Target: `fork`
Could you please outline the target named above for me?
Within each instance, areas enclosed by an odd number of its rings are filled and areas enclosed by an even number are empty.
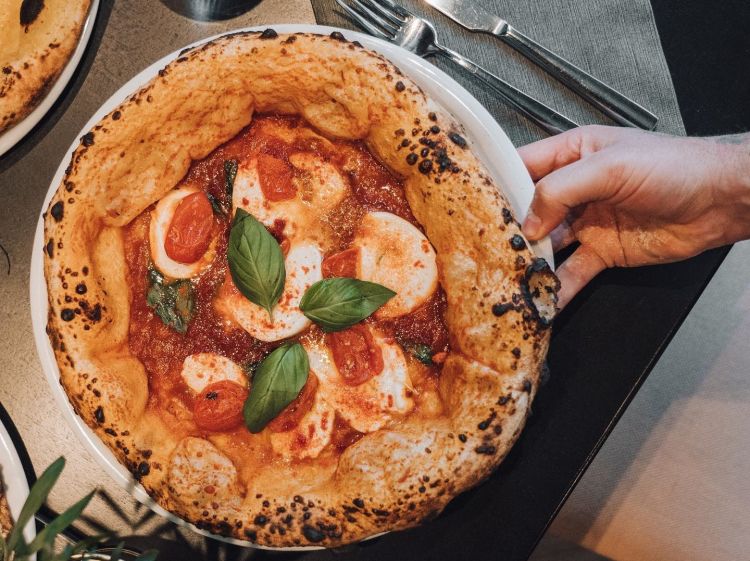
[[[548,133],[554,135],[578,127],[576,123],[538,100],[519,90],[488,70],[478,65],[455,51],[440,44],[434,27],[431,23],[389,0],[349,0],[349,4],[343,0],[336,0],[337,4],[343,9],[355,23],[372,35],[398,45],[421,57],[442,56],[469,72],[495,90],[502,98]]]

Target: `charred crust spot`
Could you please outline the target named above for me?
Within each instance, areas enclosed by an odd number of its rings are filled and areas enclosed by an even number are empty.
[[[4,74],[11,74],[12,72],[12,67],[8,66],[6,66],[2,68],[3,75]]]
[[[474,451],[478,454],[487,455],[494,455],[496,451],[496,446],[487,444],[483,444],[476,447]]]
[[[461,148],[466,148],[467,143],[463,136],[462,136],[456,132],[449,132],[448,137],[453,143]]]
[[[386,510],[373,508],[372,511],[376,516],[381,517],[385,517],[389,516],[390,512]]]
[[[251,529],[245,529],[244,532],[245,537],[249,540],[253,542],[257,540],[257,533],[255,530]]]
[[[409,146],[410,142],[409,139],[405,138],[404,138],[401,143],[401,147],[405,147]]]
[[[510,310],[514,309],[514,305],[511,303],[497,303],[492,306],[491,310],[493,314],[497,317],[501,317]]]
[[[406,162],[410,165],[415,165],[418,159],[418,158],[417,154],[412,152],[413,153],[408,154],[406,158]]]
[[[77,283],[75,290],[77,294],[82,295],[86,294],[87,290],[86,284],[82,282],[78,284]]]
[[[462,433],[460,433],[459,435],[458,433],[458,438],[462,443],[466,443],[467,442],[467,438],[466,434]]]
[[[286,44],[291,44],[295,42],[296,42],[297,38],[296,36],[292,35],[291,35],[283,42]]]
[[[105,419],[105,418],[102,406],[98,406],[95,410],[94,415],[96,421],[100,424],[104,423]]]
[[[357,47],[362,48],[362,44],[358,41],[354,40],[351,44]]]
[[[352,501],[355,506],[361,509],[362,508],[364,508],[365,504],[363,500],[360,498],[356,498]]]
[[[23,0],[20,12],[20,24],[25,27],[33,23],[39,15],[44,7],[44,0]]]
[[[522,384],[522,391],[526,393],[530,393],[531,391],[532,385],[530,380],[526,379],[525,378]]]
[[[48,256],[48,257],[53,258],[54,254],[54,243],[52,238],[50,238],[47,243],[46,246],[46,252]]]
[[[298,495],[293,496],[293,500],[295,503],[304,504],[304,500],[302,496]]]
[[[149,459],[152,455],[152,450],[148,449],[141,451],[141,455],[146,459]]]
[[[117,436],[117,432],[114,429],[110,428],[106,428],[105,431],[105,433],[111,436]]]
[[[93,307],[84,300],[80,301],[80,307],[83,312],[88,319],[93,322],[97,322],[101,320],[101,305],[98,303],[93,306]]]
[[[519,298],[523,298],[529,310],[530,315],[528,319],[534,321],[540,329],[545,329],[551,326],[553,317],[546,317],[541,315],[533,299],[540,296],[539,289],[532,289],[530,283],[535,275],[543,275],[545,283],[545,291],[551,294],[554,302],[558,302],[556,295],[560,288],[560,280],[554,275],[545,259],[541,258],[534,258],[526,269],[521,284],[521,294]]]
[[[420,155],[422,158],[426,158],[429,154],[429,150],[428,148],[424,148],[420,151]]]
[[[150,472],[150,466],[148,462],[144,461],[143,461],[139,463],[137,468],[137,472],[140,477],[144,477],[148,475]]]
[[[513,221],[513,217],[511,212],[509,208],[505,207],[501,210],[502,215],[504,224],[509,224]]]
[[[346,38],[345,37],[342,33],[338,31],[335,31],[330,34],[331,39],[342,42],[346,42]]]
[[[68,308],[64,308],[61,312],[60,316],[63,321],[68,322],[73,320],[75,316],[75,314],[74,310]]]
[[[120,119],[121,117],[121,112],[118,110],[117,110],[113,112],[112,116],[112,120],[116,121]]]
[[[398,92],[403,92],[406,88],[405,84],[401,81],[397,81],[399,82],[396,82],[395,87]]]
[[[278,34],[274,29],[270,28],[266,28],[260,35],[260,39],[266,40],[269,39],[273,39],[278,37]]]
[[[253,522],[256,526],[263,527],[268,523],[268,519],[266,516],[262,515],[258,514],[260,515],[255,516]]]
[[[515,234],[510,238],[509,242],[512,249],[516,251],[520,251],[526,248],[526,243],[523,237],[519,234]]]
[[[425,159],[419,163],[418,170],[419,168],[420,173],[427,175],[428,174],[432,171],[433,163],[430,159]]]
[[[434,125],[430,127],[430,131],[434,134],[439,134],[441,129],[440,128],[439,126],[435,125]]]
[[[521,349],[518,347],[514,347],[511,351],[511,352],[515,358],[520,358],[521,354]]]
[[[64,215],[64,203],[61,201],[57,201],[50,209],[50,213],[56,222],[60,222]]]
[[[437,121],[437,114],[434,112],[430,112],[428,115],[428,119],[434,122]]]
[[[321,531],[309,525],[304,525],[302,528],[302,532],[306,539],[312,543],[316,543],[320,542],[325,539],[325,534]]]
[[[85,134],[81,137],[81,141],[83,145],[83,146],[88,147],[92,146],[94,143],[94,133],[90,131],[89,132]]]

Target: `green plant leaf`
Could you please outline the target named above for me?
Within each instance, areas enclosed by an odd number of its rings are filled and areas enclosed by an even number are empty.
[[[307,317],[328,332],[343,330],[359,322],[368,317],[393,297],[396,293],[381,285],[357,279],[340,277],[335,277],[318,281],[307,290],[300,302],[300,308]]]
[[[271,317],[273,308],[283,293],[286,275],[283,253],[277,241],[259,221],[242,209],[237,209],[230,233],[227,251],[228,264],[233,281],[238,290],[250,301],[266,309]]]
[[[7,546],[7,543],[4,536],[0,533],[0,560],[4,561],[8,561],[9,557],[9,550]]]
[[[408,353],[422,363],[428,365],[434,365],[432,358],[433,354],[432,348],[427,345],[399,339],[398,342],[404,349]]]
[[[233,192],[234,183],[238,169],[238,164],[237,160],[224,160],[225,187],[227,196],[231,200]]]
[[[297,397],[307,381],[309,370],[309,361],[306,351],[299,342],[283,344],[272,352],[260,363],[255,372],[250,393],[244,405],[243,413],[246,424],[251,433],[258,433],[288,405]]]
[[[23,530],[29,521],[45,502],[52,488],[58,479],[65,465],[65,461],[64,457],[58,457],[42,474],[37,480],[32,487],[17,520],[8,536],[7,547],[9,551],[17,551],[18,547],[26,545],[23,539]]]
[[[227,213],[218,200],[210,193],[205,193],[211,205],[213,211],[217,216],[225,217]]]
[[[56,536],[62,532],[78,518],[94,496],[95,491],[92,491],[50,522],[43,530],[39,532],[25,550],[23,554],[32,554],[47,546],[52,546]]]
[[[194,314],[195,308],[195,298],[192,283],[188,280],[179,280],[169,284],[165,284],[163,275],[154,268],[150,268],[148,274],[150,286],[146,297],[148,306],[152,308],[163,323],[171,327],[180,333],[185,333]]]

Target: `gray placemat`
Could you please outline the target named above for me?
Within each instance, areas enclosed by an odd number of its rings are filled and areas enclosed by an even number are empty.
[[[542,2],[523,0],[475,0],[478,4],[503,17],[520,30],[645,106],[660,117],[657,130],[675,134],[685,134],[671,78],[661,46],[650,3],[646,0],[549,0]],[[496,38],[466,31],[420,0],[399,0],[408,9],[429,19],[436,25],[441,42],[490,69],[523,91],[534,96],[581,124],[612,124],[608,119]],[[545,137],[545,133],[507,106],[482,84],[445,61],[432,59],[441,68],[456,79],[487,107],[517,146]],[[356,29],[333,0],[311,0],[318,23]]]

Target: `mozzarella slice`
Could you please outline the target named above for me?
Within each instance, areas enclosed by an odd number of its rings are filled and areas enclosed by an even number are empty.
[[[360,248],[357,277],[361,279],[380,284],[398,293],[375,313],[376,317],[381,319],[398,317],[410,313],[426,302],[438,287],[438,274],[435,251],[427,238],[415,226],[394,214],[386,212],[369,212],[362,220],[351,246]]]
[[[321,265],[322,255],[317,245],[309,242],[301,242],[291,247],[285,261],[286,273],[286,280],[283,294],[273,310],[273,320],[269,316],[267,310],[251,302],[235,289],[222,291],[215,304],[220,313],[233,320],[254,337],[263,341],[275,341],[298,335],[312,324],[299,308],[299,303],[306,290],[313,284],[322,279]]]
[[[388,340],[375,330],[371,329],[376,345],[382,350],[384,367],[380,373],[364,383],[357,386],[349,386],[345,384],[335,364],[331,350],[324,343],[306,343],[305,347],[307,351],[311,370],[315,372],[321,382],[318,391],[353,428],[361,432],[373,432],[413,410],[414,404],[406,360],[399,345],[393,341]]]
[[[284,234],[292,240],[299,235],[309,236],[313,233],[305,228],[318,216],[323,214],[338,204],[347,195],[348,183],[335,167],[314,154],[305,152],[293,153],[289,158],[289,163],[300,172],[293,180],[297,193],[295,199],[273,202],[266,199],[262,190],[258,173],[257,160],[253,158],[239,165],[233,189],[232,202],[234,208],[242,208],[268,227],[273,227],[276,221],[285,221]]]
[[[238,506],[240,502],[236,468],[229,458],[223,454],[209,441],[199,437],[186,437],[176,447],[170,459],[168,471],[169,488],[174,498],[183,504],[192,506],[194,502],[201,505],[219,502],[222,507]]]
[[[284,234],[291,238],[296,231],[298,226],[296,218],[299,213],[299,204],[296,199],[274,202],[268,201],[263,194],[258,174],[257,159],[253,158],[239,164],[232,192],[232,199],[233,209],[242,208],[268,227],[273,227],[275,221],[280,220],[285,222]]]
[[[286,432],[271,433],[271,443],[275,452],[281,455],[299,458],[316,458],[331,440],[335,415],[335,411],[324,399],[321,386],[318,386],[312,408],[305,415],[301,420],[298,426],[291,430]]]
[[[344,178],[333,165],[312,153],[306,152],[291,154],[289,161],[292,166],[301,172],[294,180],[299,198],[310,208],[321,214],[333,208],[344,199],[348,191],[348,184]]]
[[[208,386],[217,382],[226,380],[238,383],[244,387],[248,385],[247,376],[241,367],[227,357],[212,353],[197,353],[189,356],[184,360],[181,375],[186,384],[196,393],[200,393]]]
[[[195,276],[212,263],[215,256],[216,238],[212,241],[207,251],[198,261],[188,264],[178,262],[172,259],[167,255],[165,247],[166,239],[175,211],[184,198],[200,190],[194,187],[185,187],[171,191],[162,198],[151,213],[149,238],[150,244],[150,252],[153,263],[160,272],[168,277],[176,279],[185,279]]]

